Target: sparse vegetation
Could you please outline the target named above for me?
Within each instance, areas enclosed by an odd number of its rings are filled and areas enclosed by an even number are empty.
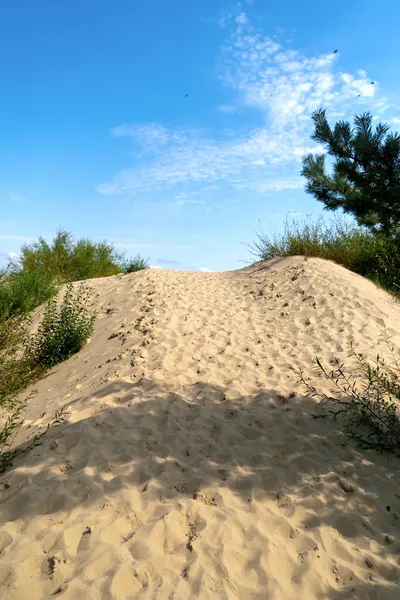
[[[28,406],[28,401],[34,395],[32,394],[24,401],[19,401],[15,400],[14,405],[10,410],[2,430],[0,432],[0,473],[3,473],[13,465],[13,461],[18,457],[25,454],[34,448],[41,444],[41,440],[47,432],[65,421],[66,415],[66,411],[56,411],[53,419],[41,433],[35,435],[33,439],[27,444],[20,446],[12,447],[17,435],[24,422],[24,414]]]
[[[138,253],[135,257],[125,260],[123,267],[123,271],[128,274],[134,272],[148,268],[149,264],[149,259],[145,259]]]
[[[393,293],[400,294],[400,236],[391,236],[383,234],[375,234],[364,228],[351,224],[339,217],[328,223],[321,218],[314,222],[310,220],[298,220],[286,221],[283,233],[266,234],[261,230],[249,251],[260,260],[266,260],[276,257],[301,255],[332,260],[355,272],[368,278]]]
[[[27,314],[35,308],[55,296],[61,284],[71,282],[109,276],[121,273],[130,273],[148,268],[148,261],[139,254],[132,258],[127,258],[124,252],[118,252],[113,245],[105,241],[95,242],[85,238],[75,241],[70,233],[60,229],[51,243],[40,237],[35,243],[22,245],[19,261],[11,261],[7,268],[0,271],[0,320],[8,319],[10,316]]]
[[[60,283],[64,283],[114,275],[123,272],[128,272],[127,268],[132,264],[132,270],[138,270],[147,267],[147,262],[138,255],[132,259],[127,259],[124,252],[117,251],[112,244],[106,241],[94,242],[86,238],[75,241],[70,233],[60,229],[50,245],[42,236],[36,242],[22,246],[21,251],[20,264],[23,271],[31,273],[39,272],[49,274]]]
[[[39,443],[45,432],[38,434],[29,445],[22,447],[15,446],[15,438],[24,422],[24,416],[32,394],[21,400],[21,392],[41,376],[48,369],[78,352],[92,333],[95,316],[89,310],[89,298],[90,290],[82,285],[75,292],[71,282],[121,273],[129,273],[147,268],[148,262],[139,255],[129,259],[123,252],[119,252],[108,241],[93,242],[85,238],[75,241],[70,233],[60,229],[51,243],[40,237],[36,243],[23,245],[19,260],[10,262],[7,268],[0,272],[0,416],[1,420],[0,441],[0,473],[9,467],[16,456],[27,451]],[[29,335],[30,311],[47,301],[37,334]],[[63,414],[57,412],[48,429],[62,422]],[[60,284],[68,283],[63,299],[59,301]]]
[[[60,305],[57,296],[48,302],[36,334],[29,335],[28,329],[30,322],[29,317],[22,314],[14,315],[0,321],[0,406],[2,422],[0,433],[0,473],[8,468],[15,457],[28,451],[39,443],[45,432],[62,422],[65,416],[62,411],[58,411],[46,430],[36,435],[30,443],[21,447],[13,444],[24,422],[24,416],[33,392],[23,400],[19,393],[37,379],[49,368],[68,358],[80,350],[92,332],[95,316],[90,313],[88,305],[90,290],[82,284],[75,293],[72,284],[68,284]]]
[[[352,344],[350,355],[356,358],[358,365],[349,376],[345,373],[344,364],[338,364],[336,368],[328,371],[319,358],[315,360],[318,375],[322,375],[333,384],[333,396],[318,392],[302,375],[300,381],[305,386],[311,396],[319,398],[321,402],[329,403],[333,407],[332,414],[342,422],[344,433],[358,442],[361,447],[380,451],[393,453],[400,457],[400,416],[399,412],[400,390],[400,363],[394,347],[386,336],[384,339],[392,358],[390,364],[378,354],[375,360],[371,363],[367,361],[364,355],[355,352]]]
[[[67,359],[80,350],[90,336],[93,330],[95,315],[91,315],[88,307],[91,290],[83,285],[79,286],[75,294],[72,284],[68,283],[60,308],[58,305],[58,298],[56,297],[49,301],[45,309],[43,317],[37,332],[26,345],[25,358],[31,366],[32,371],[39,369],[47,369]]]

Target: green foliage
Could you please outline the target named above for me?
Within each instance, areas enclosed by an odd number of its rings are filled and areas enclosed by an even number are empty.
[[[346,375],[343,364],[338,364],[337,368],[329,371],[324,367],[320,359],[316,358],[317,374],[321,374],[334,385],[333,396],[317,392],[316,388],[307,382],[302,374],[300,381],[307,389],[311,396],[317,397],[323,402],[333,405],[334,409],[331,413],[342,421],[344,433],[357,441],[361,447],[394,453],[400,456],[400,416],[399,412],[400,388],[400,363],[393,346],[387,338],[384,338],[392,357],[391,365],[378,354],[372,364],[367,361],[363,355],[355,352],[352,345],[350,355],[357,359],[358,365],[350,376]]]
[[[149,268],[148,267],[148,260],[150,259],[145,259],[139,254],[138,254],[134,257],[126,260],[124,264],[124,271],[126,274]]]
[[[23,271],[31,273],[40,272],[49,274],[61,283],[114,275],[123,271],[124,254],[116,251],[112,244],[105,241],[93,242],[85,238],[74,241],[72,235],[60,228],[51,244],[41,237],[34,243],[24,245],[21,250],[20,264]]]
[[[13,263],[9,268],[0,273],[0,320],[2,321],[16,315],[22,315],[29,312],[53,296],[57,291],[57,286],[53,276],[49,272],[37,271],[31,272],[23,270]]]
[[[67,359],[80,350],[91,334],[93,330],[95,315],[91,315],[88,308],[90,292],[91,290],[82,285],[75,292],[71,283],[66,286],[65,295],[59,308],[57,296],[47,304],[38,331],[27,344],[25,357],[31,364],[33,369],[47,369]]]
[[[63,422],[65,415],[63,411],[57,411],[53,420],[48,424],[47,429],[36,435],[29,443],[22,446],[15,446],[15,439],[24,422],[24,416],[34,391],[25,399],[21,399],[19,393],[44,373],[50,367],[64,360],[80,350],[92,332],[95,316],[89,314],[88,305],[90,290],[81,284],[74,294],[73,285],[69,283],[59,307],[57,297],[47,303],[37,334],[29,335],[30,318],[22,314],[11,316],[7,319],[0,320],[0,416],[2,425],[0,429],[0,473],[9,468],[16,457],[25,453],[41,443],[41,439],[49,429]]]
[[[312,116],[315,128],[312,138],[322,144],[333,159],[332,174],[327,173],[324,154],[310,154],[303,159],[302,175],[307,179],[306,190],[325,205],[325,209],[334,211],[339,208],[355,217],[359,225],[365,226],[375,233],[390,235],[399,231],[400,225],[400,135],[396,133],[389,133],[389,125],[379,122],[374,129],[372,125],[372,115],[367,113],[354,117],[354,129],[348,122],[338,121],[332,130],[327,121],[325,110],[321,109],[314,112]]]
[[[369,278],[379,285],[394,293],[400,293],[400,235],[373,234],[369,230],[349,224],[342,218],[338,218],[327,224],[321,218],[314,222],[310,220],[287,220],[282,234],[275,233],[267,236],[263,231],[257,234],[257,238],[250,250],[254,256],[261,260],[267,260],[274,257],[300,255],[332,260],[357,273]]]
[[[23,349],[29,337],[27,328],[29,323],[27,317],[23,316],[15,316],[5,320],[0,321],[0,409],[6,407],[9,400],[21,389],[27,386],[31,378],[30,371],[23,359]]]

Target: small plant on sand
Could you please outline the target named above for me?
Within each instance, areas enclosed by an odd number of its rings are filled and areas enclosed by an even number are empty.
[[[334,417],[341,420],[344,433],[358,442],[361,447],[400,455],[400,416],[399,412],[400,390],[400,364],[397,352],[385,335],[384,340],[389,349],[391,356],[390,363],[386,361],[378,354],[375,360],[369,363],[363,354],[356,353],[350,343],[350,356],[356,358],[358,364],[351,374],[347,375],[343,365],[338,363],[337,367],[330,371],[325,368],[319,358],[315,358],[317,373],[333,383],[333,396],[318,392],[315,387],[308,383],[301,372],[300,381],[307,389],[311,396],[317,397],[323,402],[331,404],[334,408],[331,412]]]
[[[7,406],[8,415],[5,420],[2,430],[0,432],[0,473],[3,473],[13,465],[13,461],[18,457],[27,453],[34,448],[41,444],[43,436],[50,430],[64,422],[67,414],[65,410],[56,411],[54,418],[43,431],[35,435],[33,439],[26,445],[12,447],[20,430],[24,423],[25,419],[25,413],[27,409],[29,401],[34,394],[33,391],[24,401],[16,398],[8,399]]]
[[[88,311],[90,289],[81,284],[75,293],[72,284],[68,284],[60,306],[56,297],[48,302],[36,334],[29,336],[28,329],[31,320],[22,314],[12,316],[0,322],[0,473],[9,468],[15,458],[26,453],[41,443],[41,439],[47,432],[65,420],[65,414],[63,410],[56,412],[54,417],[45,430],[35,435],[30,442],[22,445],[16,445],[16,437],[24,423],[26,411],[34,392],[32,392],[23,400],[19,393],[44,373],[49,368],[68,358],[80,350],[92,333],[95,316]]]
[[[148,268],[149,264],[149,259],[145,259],[138,253],[135,257],[128,259],[124,262],[124,272],[128,274],[131,273]]]
[[[21,315],[12,317],[0,323],[0,455],[0,474],[13,465],[13,460],[39,444],[42,437],[47,431],[63,421],[65,415],[63,411],[57,412],[53,420],[44,431],[36,435],[30,443],[23,446],[14,446],[16,438],[24,422],[24,417],[30,400],[34,393],[30,393],[27,398],[23,399],[17,393],[28,386],[32,379],[32,371],[23,356],[23,351],[28,338],[28,329],[29,321],[27,317]]]
[[[45,308],[43,317],[36,334],[32,336],[26,347],[25,357],[31,365],[32,370],[45,370],[67,359],[80,350],[86,342],[92,333],[94,325],[95,315],[89,313],[89,299],[91,290],[81,284],[74,294],[73,284],[69,283],[66,287],[65,295],[59,307],[57,296],[50,301]]]

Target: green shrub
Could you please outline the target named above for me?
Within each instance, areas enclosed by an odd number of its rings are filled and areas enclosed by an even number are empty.
[[[57,286],[54,277],[48,272],[38,271],[30,272],[22,270],[14,264],[0,274],[0,321],[3,321],[15,315],[22,315],[31,311],[35,308],[55,295],[57,291]]]
[[[337,218],[327,224],[320,218],[315,222],[309,220],[286,222],[283,233],[266,234],[261,230],[250,249],[251,253],[260,260],[266,260],[276,257],[299,255],[310,257],[315,257],[332,260],[357,273],[369,278],[378,284],[395,293],[400,293],[400,236],[390,236],[382,234],[374,234],[364,228],[350,224],[343,219]]]
[[[124,272],[126,273],[130,273],[145,269],[147,269],[149,265],[149,259],[145,259],[139,254],[138,254],[134,257],[126,260],[124,264]]]
[[[378,354],[374,362],[369,363],[362,354],[355,352],[352,345],[350,355],[357,359],[358,365],[350,375],[346,375],[343,364],[338,364],[337,368],[329,371],[325,368],[319,358],[315,359],[318,375],[322,375],[333,384],[333,396],[317,392],[316,388],[310,385],[301,373],[300,381],[306,387],[311,396],[319,398],[321,402],[330,403],[334,408],[332,414],[342,422],[344,433],[358,442],[361,447],[377,450],[383,452],[390,452],[400,456],[400,416],[399,412],[400,390],[400,363],[393,346],[387,338],[384,338],[392,357],[391,365]]]
[[[14,445],[16,437],[24,422],[24,417],[29,401],[34,394],[33,392],[23,399],[17,394],[28,386],[32,379],[33,374],[29,365],[23,356],[25,346],[28,339],[28,329],[29,321],[27,317],[19,315],[0,322],[0,417],[2,425],[0,429],[0,473],[11,467],[14,459],[18,456],[25,453],[38,444],[47,430],[62,422],[65,415],[63,411],[56,413],[54,420],[49,424],[46,430],[35,436],[31,442],[22,447]]]
[[[25,356],[30,363],[32,369],[45,370],[67,359],[80,350],[90,336],[93,330],[95,315],[91,315],[88,308],[89,298],[91,290],[83,285],[79,286],[75,294],[72,284],[68,284],[61,304],[59,307],[57,297],[47,303],[44,313],[43,318],[36,333],[27,344]]]
[[[48,424],[47,429],[38,434],[27,444],[20,446],[15,445],[16,437],[24,422],[24,416],[34,391],[23,400],[19,393],[44,373],[46,369],[64,360],[80,350],[92,332],[95,316],[89,314],[88,305],[90,290],[81,285],[74,295],[72,284],[68,284],[63,300],[58,307],[57,297],[47,303],[37,334],[29,335],[30,318],[23,313],[25,304],[21,303],[15,315],[5,311],[6,318],[0,316],[0,473],[12,466],[13,460],[41,443],[41,439],[48,430],[64,421],[65,413],[61,411],[56,412],[53,421]],[[13,277],[20,277],[20,272],[12,275],[11,288],[15,283]],[[35,297],[28,294],[26,298]]]
[[[30,371],[23,358],[23,350],[28,339],[28,328],[29,321],[27,317],[21,315],[19,316],[14,316],[6,320],[0,321],[0,408],[5,407],[9,399],[20,390],[28,385],[31,378]]]
[[[93,242],[85,238],[75,241],[70,233],[60,229],[50,245],[42,236],[36,242],[22,246],[20,261],[22,270],[28,272],[45,272],[56,278],[61,283],[114,275],[123,271],[124,254],[115,250],[112,244],[105,241]]]

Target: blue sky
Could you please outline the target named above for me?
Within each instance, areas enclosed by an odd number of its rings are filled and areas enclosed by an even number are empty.
[[[323,206],[303,191],[300,156],[312,149],[310,112],[323,105],[331,121],[367,110],[400,130],[400,41],[398,36],[399,0],[338,0],[329,3],[312,0],[249,0],[233,3],[222,0],[33,0],[4,1],[0,23],[0,67],[2,86],[0,97],[0,254],[18,253],[21,244],[42,235],[50,239],[60,225],[78,236],[111,240],[131,254],[139,252],[160,267],[211,270],[238,268],[251,257],[243,244],[251,242],[260,220],[265,231],[280,230],[288,214],[319,216]]]

